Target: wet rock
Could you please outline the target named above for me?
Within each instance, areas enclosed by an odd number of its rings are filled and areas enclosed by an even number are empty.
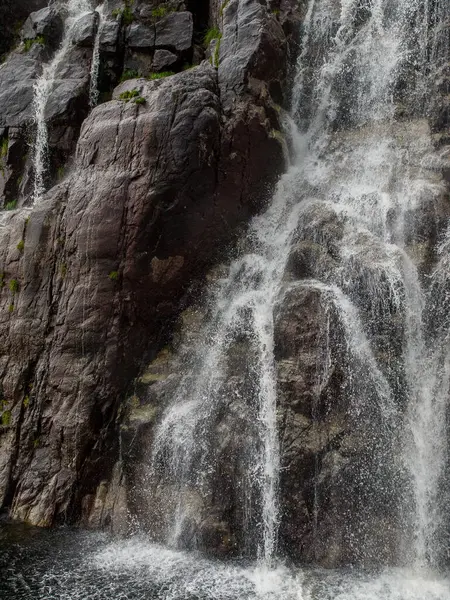
[[[74,27],[73,36],[73,43],[78,46],[83,46],[92,47],[94,44],[99,21],[99,16],[97,12],[93,12],[82,16],[80,19],[78,19]]]
[[[33,85],[40,73],[42,67],[40,61],[28,55],[13,53],[8,59],[0,68],[0,126],[21,126],[30,121],[32,117],[33,107],[32,108],[34,94],[33,89]]]

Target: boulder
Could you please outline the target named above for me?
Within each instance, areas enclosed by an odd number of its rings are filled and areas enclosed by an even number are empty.
[[[119,21],[111,19],[107,19],[102,25],[100,33],[100,47],[101,51],[106,53],[113,54],[116,52],[118,45],[119,41],[120,29],[120,25]]]
[[[193,20],[191,12],[175,12],[168,15],[156,23],[155,28],[155,48],[166,48],[181,53],[188,51],[192,47],[193,31]]]
[[[149,27],[141,23],[134,23],[129,26],[127,31],[126,38],[126,42],[127,46],[131,48],[148,49],[148,50],[153,49],[155,42],[155,31],[153,27]]]
[[[42,63],[28,54],[13,53],[9,57],[7,61],[0,66],[0,127],[11,126],[23,126],[32,119],[33,111],[33,102],[34,94],[33,85],[40,74],[42,69]]]
[[[72,35],[73,44],[80,46],[92,47],[94,44],[99,22],[99,16],[98,12],[94,11],[84,15],[75,23]]]
[[[61,40],[64,28],[64,24],[59,12],[53,8],[47,7],[38,11],[31,13],[24,25],[21,34],[22,39],[33,39],[41,35],[45,40],[47,44],[54,48],[58,46]]]
[[[161,71],[168,70],[176,64],[179,60],[177,56],[170,51],[161,49],[162,50],[156,50],[153,57],[152,66],[153,71]]]

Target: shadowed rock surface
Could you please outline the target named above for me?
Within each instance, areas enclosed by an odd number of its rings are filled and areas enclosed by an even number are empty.
[[[273,132],[281,129],[279,108],[282,97],[271,98],[262,71],[249,61],[239,69],[239,81],[204,62],[192,69],[159,80],[129,79],[114,90],[113,100],[102,103],[89,114],[88,94],[94,36],[91,14],[77,24],[73,44],[57,69],[53,90],[46,107],[50,154],[49,186],[66,164],[62,181],[51,188],[37,205],[1,214],[1,361],[0,502],[11,517],[44,526],[81,519],[96,526],[110,522],[113,509],[124,501],[121,469],[115,465],[119,449],[118,431],[127,394],[141,367],[170,339],[175,318],[204,277],[206,271],[249,218],[264,205],[284,164],[283,144]],[[3,140],[7,140],[2,176],[5,204],[17,198],[27,207],[32,176],[32,161],[13,149],[33,137],[33,84],[52,52],[36,43],[28,52],[19,46],[0,69]],[[166,50],[188,58],[192,52],[193,23],[206,24],[188,10],[171,13],[162,19],[138,16],[148,4],[140,2],[131,26],[110,15],[114,7],[109,1],[100,35],[100,90],[109,96],[127,62],[126,55],[138,48],[144,27],[155,32],[155,46],[148,46],[150,63],[156,50]],[[254,48],[255,55],[263,47],[280,62],[278,81],[283,84],[287,56],[280,27]],[[254,20],[250,1],[241,10],[249,11],[252,28],[259,32],[275,19],[263,9]],[[223,38],[221,53],[230,54],[236,50],[236,42]],[[218,7],[210,19],[221,27]],[[235,99],[236,111],[223,96]],[[133,93],[130,100],[121,99],[126,91]],[[231,27],[234,18],[230,12],[226,27]],[[237,46],[248,43],[243,37]]]

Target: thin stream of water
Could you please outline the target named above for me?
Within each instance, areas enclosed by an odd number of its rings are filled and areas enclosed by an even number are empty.
[[[67,0],[66,10],[67,14],[64,25],[63,38],[60,47],[50,61],[44,67],[42,73],[34,85],[34,120],[36,128],[36,137],[34,142],[33,155],[34,177],[33,203],[37,203],[45,192],[46,188],[45,182],[48,165],[48,129],[46,119],[46,110],[47,102],[52,92],[58,67],[64,59],[71,47],[74,27],[79,18],[90,12],[92,8],[90,0]]]

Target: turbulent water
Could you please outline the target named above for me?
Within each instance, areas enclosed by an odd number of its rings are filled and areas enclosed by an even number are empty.
[[[404,570],[387,570],[375,575],[368,575],[342,571],[311,569],[299,570],[281,566],[268,570],[265,566],[215,562],[205,559],[198,554],[172,550],[161,546],[151,545],[145,540],[137,538],[119,542],[108,541],[104,535],[92,534],[88,535],[67,531],[49,533],[34,531],[3,531],[0,527],[1,556],[0,599],[5,600],[108,600],[112,598],[119,600],[346,600],[448,600],[450,593],[449,582],[441,577],[426,577],[422,574]]]
[[[367,414],[372,420],[372,443],[379,439],[371,470],[385,471],[383,485],[397,495],[399,535],[394,553],[398,562],[418,567],[436,566],[446,555],[444,512],[447,496],[442,482],[447,460],[446,419],[449,388],[448,251],[448,241],[440,223],[423,223],[427,213],[438,214],[446,188],[439,173],[446,162],[434,145],[428,120],[433,83],[448,54],[448,36],[444,35],[450,9],[445,3],[416,0],[341,1],[341,5],[326,1],[310,0],[305,23],[304,42],[292,95],[295,127],[291,144],[296,150],[292,165],[282,180],[267,212],[252,222],[245,245],[248,251],[230,266],[228,277],[218,286],[210,307],[210,316],[201,347],[157,430],[149,471],[150,489],[164,480],[177,500],[163,510],[167,523],[166,542],[182,548],[198,506],[192,496],[212,497],[220,467],[221,455],[214,449],[217,417],[229,406],[228,363],[238,341],[246,340],[251,382],[243,392],[248,413],[242,417],[248,430],[239,460],[239,502],[242,507],[243,549],[255,548],[260,559],[270,562],[276,554],[279,507],[278,489],[280,462],[276,417],[276,369],[274,361],[274,312],[286,288],[285,268],[293,242],[326,247],[329,253],[310,262],[308,280],[295,283],[321,291],[322,301],[336,312],[344,331],[349,360],[345,385],[355,423],[363,425]],[[397,482],[386,472],[395,450]],[[437,246],[426,247],[425,234],[436,236]],[[359,524],[348,524],[357,543]],[[433,314],[443,315],[438,328]]]
[[[45,558],[32,558],[33,569],[19,580],[15,575],[1,590],[16,589],[16,598],[105,598],[218,599],[253,598],[313,600],[450,600],[450,586],[442,567],[448,560],[447,416],[450,387],[450,228],[440,216],[446,191],[441,174],[446,158],[435,144],[430,124],[435,117],[436,79],[447,58],[450,6],[442,0],[310,0],[304,26],[302,48],[292,94],[292,115],[287,119],[293,158],[266,212],[253,220],[241,246],[245,249],[213,288],[202,342],[188,349],[190,369],[175,392],[157,427],[148,464],[148,492],[163,530],[164,547],[137,538],[117,543],[94,537],[80,537],[72,549],[66,545],[56,566]],[[342,394],[346,393],[353,422],[364,428],[373,423],[366,442],[373,451],[367,473],[380,475],[373,485],[379,497],[395,496],[392,560],[403,568],[384,570],[371,576],[353,571],[329,571],[283,567],[276,547],[280,522],[280,444],[278,440],[274,316],[285,294],[296,287],[320,292],[321,303],[342,331],[341,352],[347,356]],[[232,462],[241,554],[259,560],[248,565],[209,561],[196,554],[191,528],[202,500],[210,501],[228,475],[224,471],[216,424],[237,398],[239,409],[238,452],[227,460]],[[286,271],[293,244],[323,249],[310,260],[305,278],[292,281]],[[230,364],[239,348],[245,348],[247,378],[243,386],[230,379]],[[332,337],[327,329],[322,372],[333,368]],[[20,571],[21,544],[8,542],[12,559],[10,574]],[[346,513],[347,526],[358,547],[361,523]],[[316,528],[319,532],[320,506],[316,512]]]
[[[44,67],[42,73],[35,83],[34,90],[34,119],[36,127],[36,135],[33,152],[34,181],[33,202],[35,203],[39,201],[46,189],[46,177],[48,165],[48,129],[46,119],[46,106],[54,87],[59,66],[63,64],[65,58],[71,47],[74,27],[79,18],[93,9],[90,0],[67,0],[66,6],[67,16],[65,20],[63,37],[60,47],[52,58]],[[93,74],[97,77],[97,73]]]

